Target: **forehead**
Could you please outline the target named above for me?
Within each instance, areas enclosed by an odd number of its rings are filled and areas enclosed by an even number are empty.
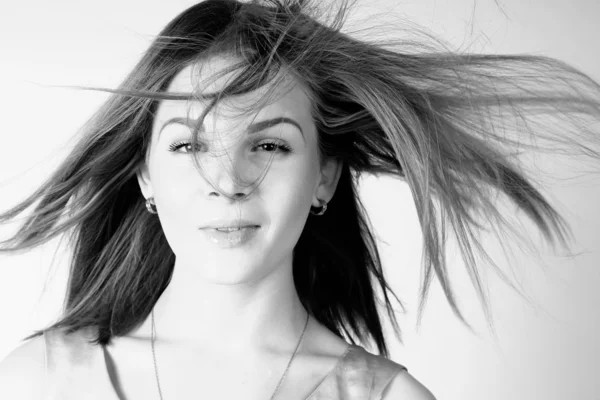
[[[272,96],[261,107],[260,114],[276,112],[309,117],[311,113],[311,103],[305,86],[292,76],[287,76],[283,83],[275,87],[270,83],[252,92],[234,96],[228,96],[221,99],[215,107],[223,117],[223,113],[231,117],[252,108],[269,90],[273,90]],[[229,56],[224,55],[211,57],[201,62],[187,66],[174,77],[167,90],[168,92],[185,93],[200,93],[211,94],[216,93],[226,87],[236,76],[238,71],[223,73],[224,69],[233,65],[240,60]],[[208,100],[195,98],[194,102],[162,100],[159,110],[159,114],[176,112],[186,109],[194,113],[208,104]]]

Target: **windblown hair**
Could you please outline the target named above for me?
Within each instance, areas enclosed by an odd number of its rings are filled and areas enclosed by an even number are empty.
[[[512,228],[497,208],[497,194],[504,195],[531,219],[550,243],[568,245],[571,228],[531,181],[516,156],[525,148],[567,154],[583,154],[599,160],[598,134],[587,128],[576,116],[600,119],[600,86],[586,74],[554,58],[530,55],[482,55],[450,51],[440,39],[431,44],[399,40],[361,40],[341,31],[351,3],[344,2],[325,24],[323,10],[305,1],[266,0],[244,3],[233,0],[206,0],[185,10],[165,27],[118,89],[91,88],[112,94],[85,126],[75,148],[48,180],[27,199],[0,215],[3,224],[35,204],[33,212],[11,238],[0,243],[3,253],[36,247],[65,232],[73,246],[67,293],[59,321],[27,337],[24,341],[54,328],[66,328],[67,334],[92,325],[99,328],[94,344],[109,344],[112,335],[124,335],[142,323],[170,281],[175,259],[156,215],[148,213],[135,176],[148,151],[153,119],[160,100],[212,99],[202,118],[221,98],[247,93],[292,76],[308,89],[317,130],[320,161],[335,159],[343,161],[342,173],[335,193],[324,216],[310,216],[293,253],[293,277],[298,294],[307,311],[333,332],[354,342],[374,342],[380,354],[388,357],[375,290],[381,288],[387,312],[400,341],[400,331],[388,292],[403,306],[385,279],[372,227],[357,194],[357,180],[363,173],[400,178],[410,186],[423,233],[423,276],[418,314],[421,319],[432,277],[435,272],[455,315],[470,328],[456,304],[445,256],[448,221],[453,229],[472,281],[489,317],[488,302],[482,286],[477,255],[483,255],[509,286],[516,288],[487,255],[475,229],[483,229],[482,219],[494,227]],[[165,92],[178,71],[212,55],[236,55],[236,78],[216,95]],[[504,125],[511,121],[525,122],[511,139]],[[543,116],[544,126],[535,126],[526,116]],[[573,123],[570,130],[556,123],[568,120]],[[192,147],[199,140],[194,131]],[[530,137],[536,144],[524,143]]]

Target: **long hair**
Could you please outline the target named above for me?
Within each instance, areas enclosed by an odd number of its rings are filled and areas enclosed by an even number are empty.
[[[247,93],[292,75],[308,89],[317,131],[320,162],[336,158],[344,163],[339,183],[325,215],[309,217],[293,253],[293,274],[296,290],[307,311],[338,336],[364,343],[374,342],[380,354],[389,357],[379,312],[378,288],[397,337],[402,340],[390,296],[402,304],[385,279],[371,224],[356,191],[361,174],[385,175],[403,180],[410,187],[423,233],[422,282],[418,315],[420,321],[434,272],[455,315],[471,329],[459,310],[450,283],[445,251],[448,221],[457,239],[469,273],[489,319],[489,310],[476,255],[483,256],[511,288],[518,290],[486,254],[476,229],[511,227],[496,205],[497,194],[505,196],[530,218],[549,242],[569,246],[570,227],[526,174],[517,157],[524,149],[583,154],[599,160],[598,135],[582,123],[584,117],[600,118],[600,86],[586,74],[559,60],[534,55],[481,55],[450,51],[440,40],[429,44],[406,41],[361,40],[340,32],[351,4],[344,1],[328,23],[322,22],[323,10],[304,1],[271,0],[267,1],[206,0],[185,10],[165,27],[118,89],[90,88],[111,92],[110,97],[85,125],[74,149],[45,183],[20,203],[0,215],[3,224],[35,204],[33,211],[12,237],[0,243],[2,252],[13,252],[38,246],[61,234],[67,234],[73,250],[65,301],[58,321],[22,340],[30,339],[51,329],[64,328],[67,334],[89,326],[99,328],[93,343],[107,345],[113,335],[125,335],[145,320],[172,277],[175,258],[157,218],[147,211],[135,176],[149,148],[152,120],[161,99],[189,100],[195,96],[213,99],[203,116],[222,98]],[[215,95],[165,92],[176,73],[210,55],[237,55],[237,78]],[[511,119],[524,122],[512,139],[504,127]],[[528,116],[542,116],[545,126],[535,126]],[[571,127],[556,128],[556,122],[570,120]],[[192,147],[199,140],[194,131]]]

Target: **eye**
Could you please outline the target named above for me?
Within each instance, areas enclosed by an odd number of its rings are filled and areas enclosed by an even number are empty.
[[[283,153],[287,153],[291,151],[290,147],[282,143],[270,142],[266,142],[255,145],[255,147],[262,147],[264,150],[267,145],[269,148],[273,148],[270,146],[275,146],[276,149]],[[180,148],[184,148],[187,150],[183,153],[189,153],[189,146],[191,146],[191,142],[187,141],[183,141],[174,143],[169,146],[169,151],[173,152],[177,152],[182,153],[178,151]],[[274,152],[272,151],[266,151],[269,152]]]
[[[292,149],[288,146],[282,143],[270,142],[265,142],[257,145],[257,147],[266,146],[270,146],[268,147],[274,146],[281,152],[285,153],[289,153],[291,150]],[[272,151],[267,151],[270,152]]]
[[[191,142],[187,141],[180,141],[182,142],[177,142],[170,145],[169,147],[169,151],[174,152],[179,152],[178,150],[183,147],[187,148],[186,149],[185,153],[186,153],[190,152],[186,150],[189,150],[188,146],[191,146]]]

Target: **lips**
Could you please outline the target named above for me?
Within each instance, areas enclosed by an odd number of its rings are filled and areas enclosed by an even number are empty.
[[[258,225],[244,225],[236,226],[238,225],[233,225],[231,226],[224,226],[204,227],[200,229],[204,229],[223,230],[235,230],[251,227],[255,228],[260,226]]]
[[[259,232],[260,226],[250,226],[230,231],[210,228],[200,230],[205,234],[207,239],[212,243],[217,245],[221,248],[227,248],[242,247],[252,242],[252,240],[257,234]]]
[[[204,226],[200,227],[200,229],[236,229],[250,227],[259,227],[260,225],[252,220],[228,219],[217,219],[210,221]]]
[[[227,232],[236,231],[246,228],[251,227],[258,227],[256,226],[252,226],[248,225],[250,226],[232,227],[214,228],[209,228],[211,229],[223,232]]]

